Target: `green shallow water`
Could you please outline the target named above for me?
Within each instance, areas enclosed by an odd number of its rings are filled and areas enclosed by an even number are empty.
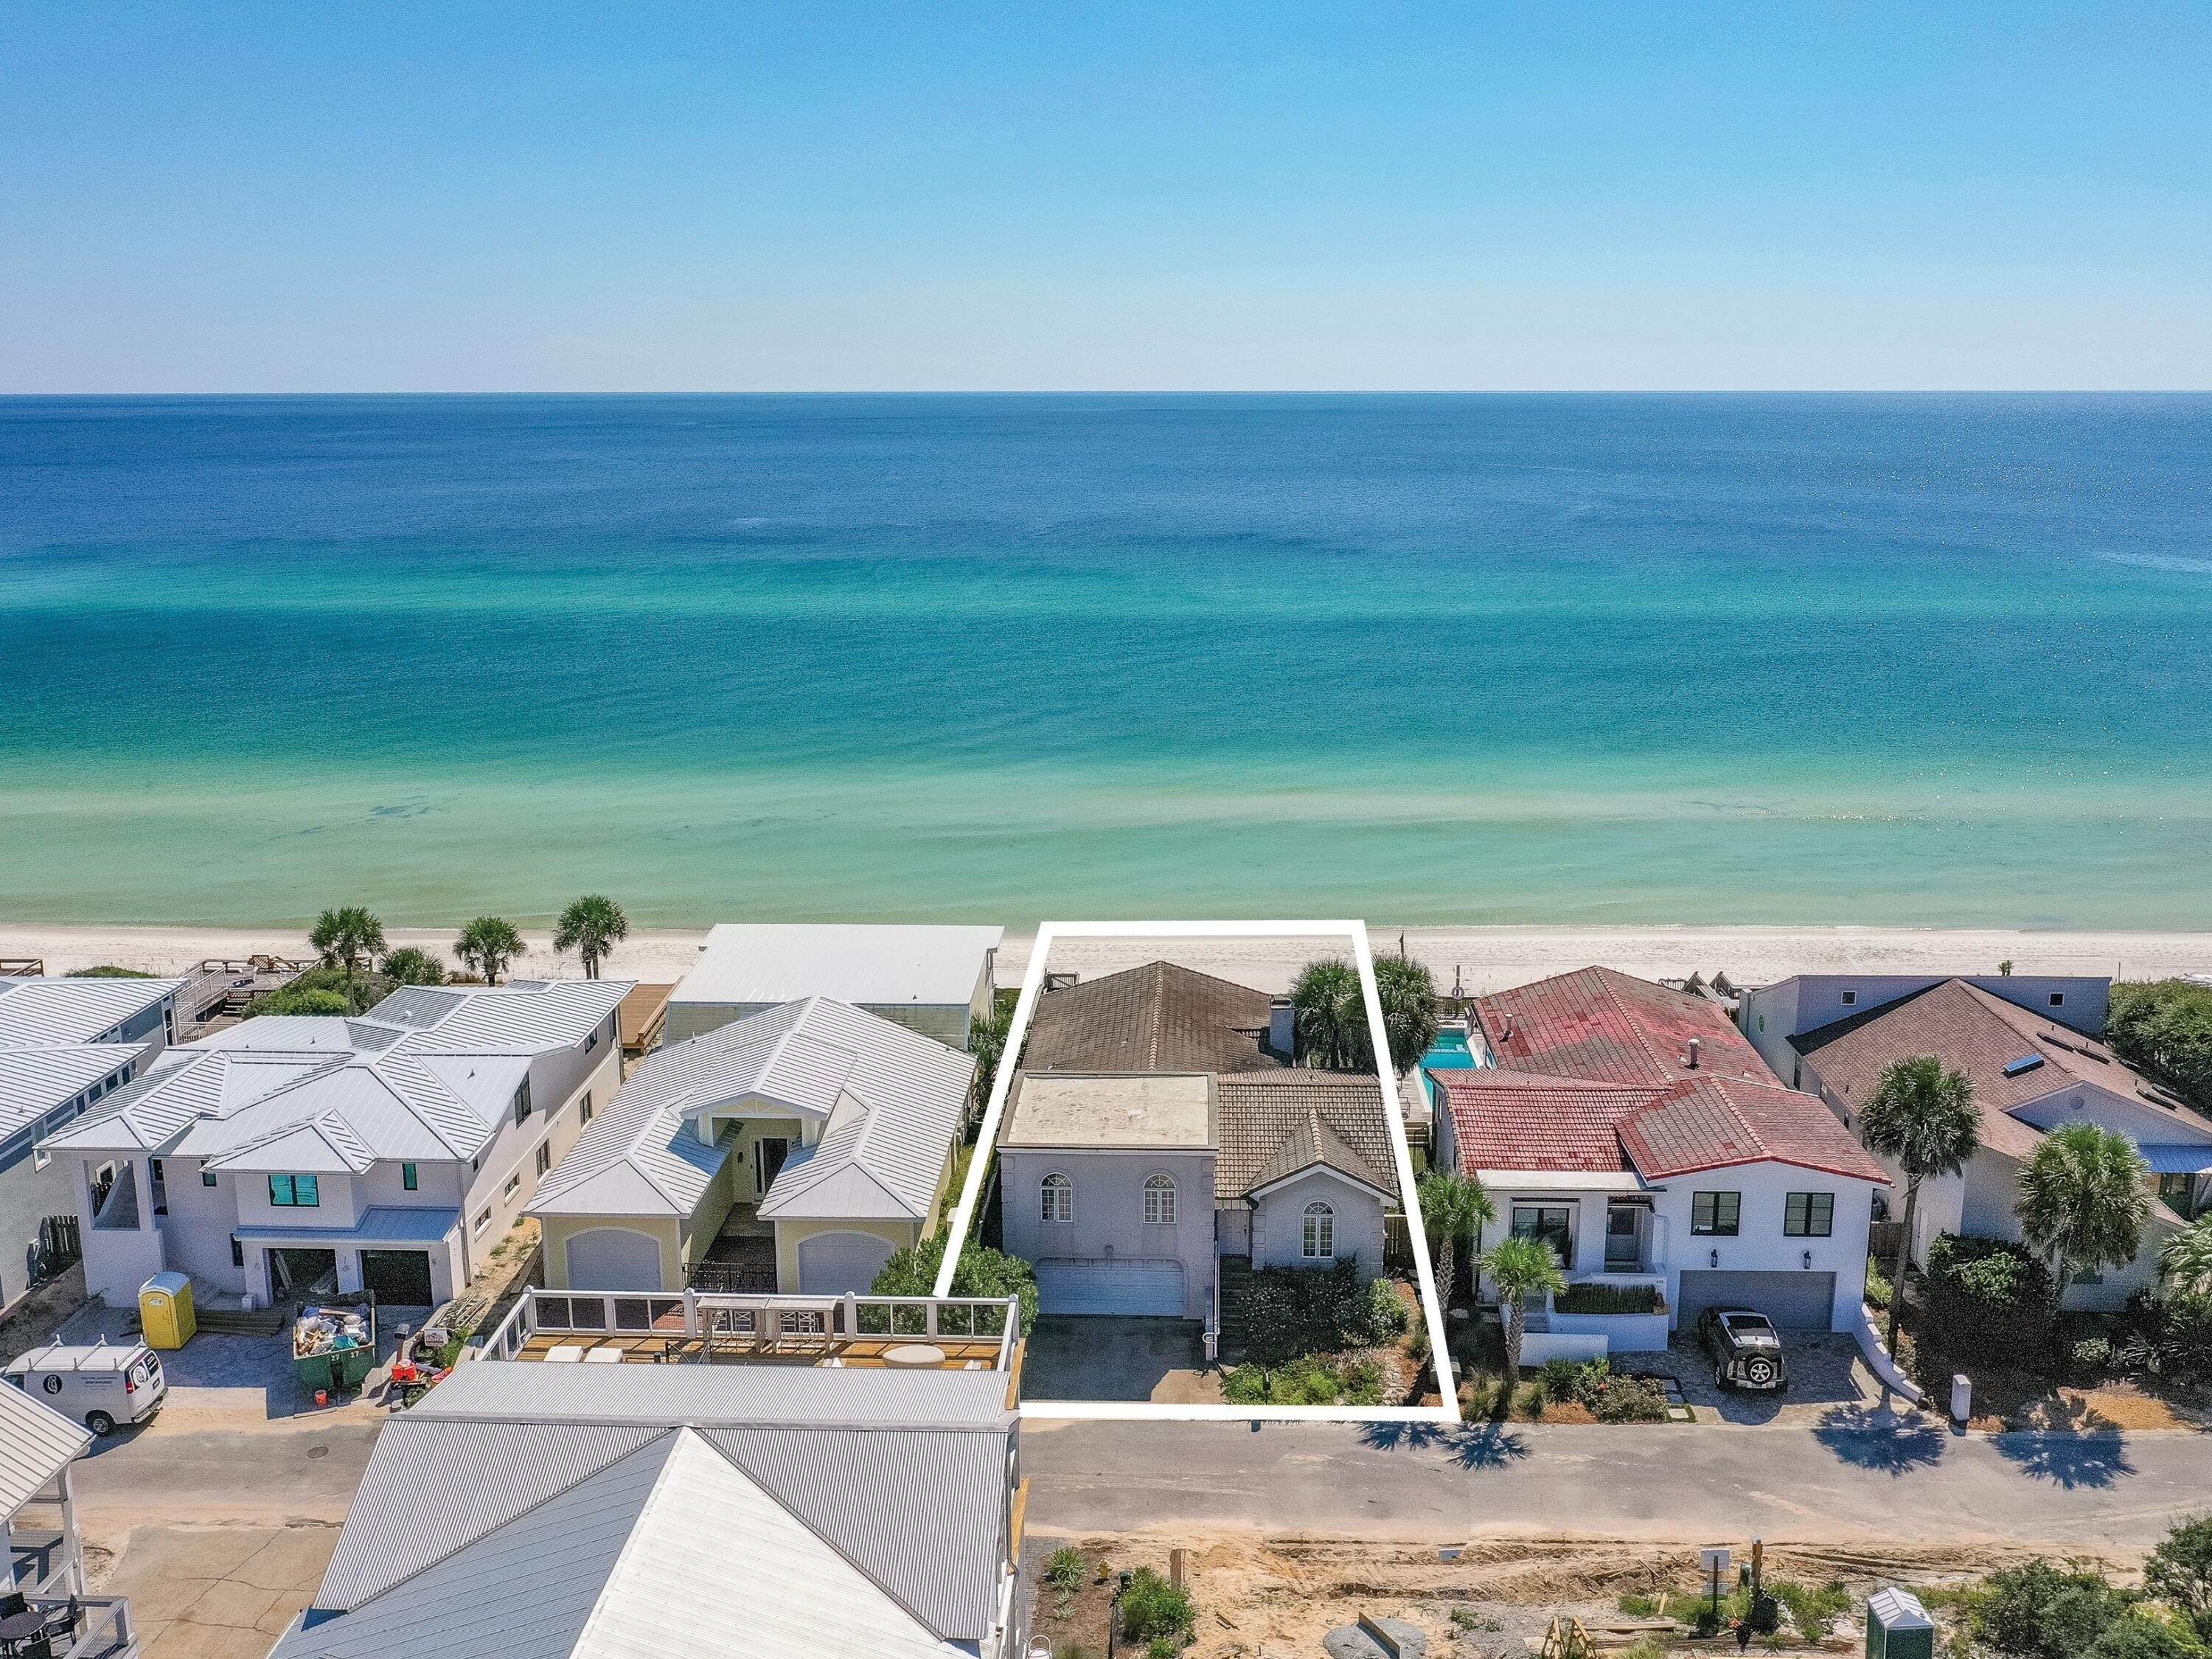
[[[2212,400],[2198,398],[524,398],[0,400],[0,915],[14,921],[249,923],[359,897],[394,923],[441,923],[486,909],[541,918],[580,890],[613,891],[637,920],[1337,915],[1419,921],[2212,927]]]

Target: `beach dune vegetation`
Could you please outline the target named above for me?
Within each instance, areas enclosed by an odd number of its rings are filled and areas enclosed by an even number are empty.
[[[308,941],[325,967],[341,970],[349,1012],[359,1011],[352,1006],[356,975],[385,947],[385,933],[380,920],[364,906],[349,905],[324,909],[308,933]]]
[[[442,986],[447,981],[447,970],[443,961],[432,953],[413,947],[404,947],[389,951],[382,959],[381,972],[397,986]]]

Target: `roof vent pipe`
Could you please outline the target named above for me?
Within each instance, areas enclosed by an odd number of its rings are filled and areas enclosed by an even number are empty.
[[[1686,1066],[1688,1069],[1694,1070],[1698,1067],[1701,1042],[1699,1037],[1692,1036],[1687,1040]]]

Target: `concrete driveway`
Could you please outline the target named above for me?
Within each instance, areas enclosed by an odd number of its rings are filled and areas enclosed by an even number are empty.
[[[1753,1425],[1782,1424],[1812,1427],[1826,1420],[1836,1407],[1869,1405],[1879,1400],[1881,1390],[1851,1335],[1830,1333],[1785,1332],[1782,1334],[1790,1384],[1786,1393],[1758,1393],[1723,1389],[1715,1380],[1713,1363],[1692,1331],[1674,1333],[1668,1352],[1622,1356],[1620,1369],[1657,1372],[1674,1376],[1700,1421]]]
[[[336,1544],[339,1528],[331,1524],[282,1527],[234,1526],[191,1528],[150,1525],[135,1528],[101,1588],[105,1593],[128,1595],[145,1659],[260,1659],[297,1613],[309,1603]]]
[[[1203,1369],[1203,1327],[1195,1322],[1172,1319],[1109,1316],[1048,1316],[1038,1318],[1028,1340],[1023,1382],[1024,1400],[1126,1401],[1182,1404],[1218,1402],[1222,1399],[1217,1376]]]

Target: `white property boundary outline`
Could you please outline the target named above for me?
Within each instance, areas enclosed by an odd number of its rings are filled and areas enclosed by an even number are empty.
[[[1362,989],[1401,1196],[1443,1405],[1437,1407],[1350,1407],[1310,1406],[1168,1405],[1146,1401],[1024,1401],[1020,1414],[1047,1420],[1113,1419],[1240,1422],[1308,1421],[1460,1425],[1456,1387],[1443,1380],[1453,1376],[1443,1308],[1438,1304],[1405,1129],[1390,1066],[1377,983],[1364,921],[1158,921],[1043,922],[1034,940],[999,1070],[994,1079],[962,1195],[954,1216],[934,1295],[946,1297],[987,1176],[996,1158],[995,1137],[1053,945],[1060,938],[1348,938]]]

